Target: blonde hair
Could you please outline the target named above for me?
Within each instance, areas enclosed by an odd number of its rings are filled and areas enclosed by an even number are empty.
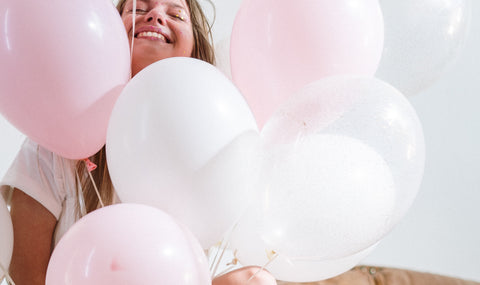
[[[211,30],[211,25],[197,0],[186,0],[188,6],[190,11],[190,15],[194,39],[194,45],[192,57],[205,61],[211,64],[215,64],[215,55],[213,45],[213,40]],[[111,205],[114,201],[114,188],[109,173],[106,158],[106,150],[104,146],[101,150],[88,159],[97,165],[97,169],[91,172],[94,181],[99,190],[100,196],[105,205]],[[76,183],[79,196],[83,196],[86,213],[93,211],[101,207],[101,203],[96,193],[95,186],[87,173],[87,169],[84,161],[81,160],[76,163],[77,179]],[[117,5],[117,9],[121,15],[125,6],[126,0],[120,0]],[[81,215],[81,210],[80,201],[77,202],[77,212]],[[206,0],[211,4],[214,9],[214,4],[209,0]]]

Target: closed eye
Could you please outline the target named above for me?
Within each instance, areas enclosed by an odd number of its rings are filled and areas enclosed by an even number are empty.
[[[142,9],[138,9],[138,7],[135,11],[136,14],[143,14],[147,13],[147,10]],[[133,13],[133,9],[129,10],[126,12],[130,13]]]
[[[176,14],[172,14],[171,17],[178,19],[182,21],[185,21],[185,19],[184,15],[178,13]]]

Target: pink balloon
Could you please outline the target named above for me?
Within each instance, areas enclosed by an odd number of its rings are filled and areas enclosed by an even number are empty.
[[[383,18],[378,0],[297,0],[293,2],[285,0],[245,0],[238,13],[233,28],[231,42],[231,60],[233,80],[245,97],[261,127],[285,99],[309,83],[327,76],[342,74],[352,74],[373,75],[379,63],[383,47]]]
[[[137,204],[118,204],[94,211],[77,222],[65,235],[60,241],[53,253],[48,266],[46,281],[46,285],[84,285],[125,284],[202,285],[211,284],[207,260],[198,242],[188,230],[174,221],[170,216],[155,208]]]
[[[88,157],[98,151],[105,143],[109,116],[117,97],[130,76],[129,44],[123,24],[111,0],[68,0],[33,1],[1,0],[0,8],[0,112],[16,127],[32,139],[48,149],[68,158],[76,159]]]

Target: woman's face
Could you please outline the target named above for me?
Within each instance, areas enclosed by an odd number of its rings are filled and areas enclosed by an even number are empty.
[[[134,16],[133,11],[133,0],[127,0],[121,16],[127,32],[130,42],[134,36],[134,43],[132,63],[132,77],[142,69],[152,63],[165,58],[182,56],[191,57],[194,45],[194,39],[189,9],[186,0],[137,0],[134,31],[132,21]]]

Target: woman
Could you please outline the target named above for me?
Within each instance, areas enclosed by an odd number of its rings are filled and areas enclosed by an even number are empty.
[[[2,188],[10,187],[14,189],[11,198],[11,212],[14,229],[14,244],[13,255],[10,267],[10,275],[17,285],[44,285],[49,258],[55,245],[63,234],[79,217],[100,207],[101,203],[87,174],[84,161],[68,160],[46,150],[30,140],[26,140],[20,152],[2,182]],[[134,39],[131,70],[133,76],[150,64],[161,59],[178,56],[194,57],[213,64],[214,56],[211,40],[210,27],[200,6],[195,0],[137,0],[135,13],[132,0],[121,0],[117,7],[120,13],[130,40]],[[277,284],[270,274],[255,267],[247,267],[228,273],[213,280],[213,285],[232,284],[246,284],[252,275],[257,273],[248,284]],[[105,147],[89,159],[99,167],[91,173],[100,191],[101,200],[107,204],[115,203],[115,196],[105,159]]]

